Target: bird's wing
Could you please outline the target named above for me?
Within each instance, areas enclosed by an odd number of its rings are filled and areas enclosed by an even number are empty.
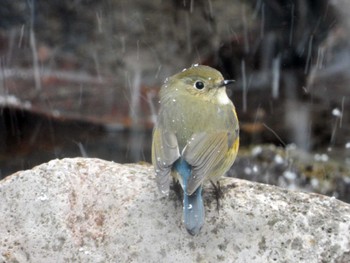
[[[204,132],[198,133],[193,136],[191,141],[187,144],[182,153],[183,157],[192,167],[192,174],[188,181],[187,186],[187,194],[191,195],[203,182],[205,178],[213,174],[213,169],[218,169],[217,165],[224,160],[225,156],[226,155],[234,140],[235,134],[225,131],[220,131],[218,132],[208,133]]]
[[[171,179],[170,173],[171,173],[172,164],[180,157],[179,149],[177,139],[174,133],[168,131],[162,128],[159,124],[155,126],[153,133],[152,154],[152,162],[155,168],[156,174],[156,179],[158,187],[162,193],[168,193]]]

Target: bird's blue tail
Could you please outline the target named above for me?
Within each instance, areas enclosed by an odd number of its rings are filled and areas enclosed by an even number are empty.
[[[196,190],[192,195],[187,195],[186,192],[187,184],[188,180],[191,175],[191,166],[187,162],[182,159],[175,162],[175,168],[182,178],[183,184],[184,195],[183,206],[183,218],[185,226],[188,232],[192,235],[198,234],[200,230],[204,223],[204,207],[202,197],[202,186],[199,186]]]

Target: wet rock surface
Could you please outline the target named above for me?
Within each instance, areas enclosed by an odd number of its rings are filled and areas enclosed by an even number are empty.
[[[73,159],[54,160],[26,171],[19,172],[2,180],[0,186],[0,262],[139,262],[143,261],[154,262],[219,262],[348,262],[350,258],[350,206],[336,199],[316,194],[310,194],[286,190],[277,187],[230,178],[224,178],[221,182],[224,194],[221,204],[221,209],[217,212],[215,198],[209,185],[205,187],[204,195],[206,214],[206,222],[200,234],[194,237],[188,235],[183,226],[181,218],[182,210],[181,203],[173,192],[167,198],[157,192],[152,166],[146,165],[132,164],[123,165],[97,159],[75,158]]]

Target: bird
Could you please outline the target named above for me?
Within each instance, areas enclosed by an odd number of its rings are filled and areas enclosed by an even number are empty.
[[[217,182],[228,170],[233,164],[236,158],[239,146],[239,124],[234,104],[229,98],[226,92],[226,87],[235,81],[225,80],[219,71],[209,66],[196,64],[170,77],[166,78],[160,90],[160,105],[157,120],[154,127],[152,137],[152,163],[154,167],[157,185],[161,193],[168,195],[172,176],[179,182],[183,191],[183,221],[188,233],[194,236],[199,233],[205,221],[205,212],[202,195],[203,186],[206,181]]]

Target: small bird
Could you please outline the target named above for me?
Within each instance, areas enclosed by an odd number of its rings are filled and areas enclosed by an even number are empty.
[[[232,165],[237,155],[239,144],[239,125],[234,105],[227,95],[226,86],[232,83],[232,80],[225,80],[220,72],[208,66],[196,64],[166,79],[160,91],[160,108],[158,118],[153,131],[152,150],[152,162],[154,166],[158,188],[164,194],[168,194],[172,176],[179,181],[183,190],[183,221],[188,232],[192,235],[197,235],[204,224],[205,216],[202,195],[202,188],[205,181],[216,182]]]

